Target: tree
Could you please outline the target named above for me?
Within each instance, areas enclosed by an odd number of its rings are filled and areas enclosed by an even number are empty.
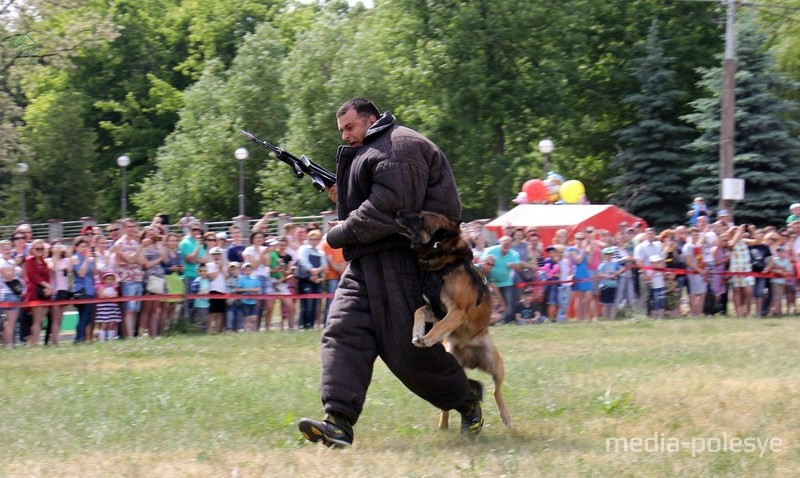
[[[737,221],[778,224],[785,215],[789,204],[795,202],[800,195],[800,142],[793,136],[798,124],[790,119],[789,114],[798,110],[794,102],[781,98],[780,93],[796,89],[796,84],[774,70],[774,62],[770,53],[764,49],[765,36],[759,29],[752,12],[744,11],[737,21],[735,144],[734,175],[745,180],[745,199],[735,205]],[[691,193],[704,196],[708,202],[717,201],[719,188],[719,117],[722,68],[705,69],[701,83],[708,93],[707,97],[691,102],[696,112],[685,117],[704,133],[688,146],[697,153],[696,162],[688,171],[692,178]]]
[[[52,82],[53,89],[39,95],[27,106],[24,117],[23,143],[31,153],[28,159],[30,168],[27,174],[30,186],[29,203],[36,205],[29,215],[32,221],[43,222],[51,218],[69,219],[92,215],[97,212],[96,199],[99,185],[96,174],[92,167],[96,159],[95,144],[96,136],[93,130],[85,125],[83,120],[89,99],[79,93],[60,89],[58,80]]]
[[[635,62],[630,74],[640,83],[640,91],[625,98],[624,103],[632,105],[636,122],[614,133],[621,143],[622,150],[615,159],[612,166],[620,171],[613,181],[616,190],[612,196],[614,203],[658,226],[666,226],[684,222],[690,192],[686,190],[686,169],[691,163],[691,159],[682,147],[690,137],[693,129],[676,121],[676,114],[686,96],[684,92],[674,88],[676,73],[669,68],[674,59],[665,55],[665,42],[659,38],[658,21],[653,21],[644,49],[644,55]]]

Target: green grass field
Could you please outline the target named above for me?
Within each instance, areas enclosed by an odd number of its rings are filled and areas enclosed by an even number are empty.
[[[436,431],[438,411],[409,392],[378,361],[364,412],[356,428],[356,446],[345,450],[332,450],[300,440],[295,422],[303,416],[320,417],[318,332],[185,336],[72,346],[0,349],[0,401],[0,477],[285,477],[304,476],[368,477],[695,476],[800,476],[800,374],[798,370],[800,319],[715,319],[659,321],[641,320],[560,325],[494,327],[491,331],[506,361],[506,397],[514,419],[513,429],[503,428],[491,394],[484,402],[486,426],[477,440],[460,439],[457,430]],[[741,442],[777,439],[782,446],[762,451],[746,449]],[[608,438],[628,439],[632,449],[607,449]],[[478,372],[469,373],[485,382],[491,391],[490,377]],[[692,448],[672,449],[675,442],[692,443]],[[714,449],[727,439],[727,451]]]

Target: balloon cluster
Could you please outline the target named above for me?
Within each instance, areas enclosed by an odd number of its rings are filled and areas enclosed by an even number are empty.
[[[520,204],[588,204],[585,194],[585,186],[579,181],[574,179],[565,181],[563,176],[554,172],[548,172],[545,180],[537,179],[531,179],[525,182],[522,188],[514,202]]]

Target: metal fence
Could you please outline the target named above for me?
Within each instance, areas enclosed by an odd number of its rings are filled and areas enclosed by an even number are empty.
[[[77,221],[69,221],[51,220],[46,223],[26,223],[31,226],[34,239],[42,239],[48,241],[55,239],[71,239],[80,235],[81,229],[87,225],[96,225],[105,230],[109,223],[98,222],[90,218]],[[266,235],[279,235],[284,224],[289,222],[306,226],[311,223],[315,223],[327,231],[327,221],[332,220],[332,213],[323,213],[319,215],[299,216],[293,216],[282,214],[270,219],[266,225]],[[242,227],[245,238],[253,227],[260,219],[247,219],[242,221],[201,221],[204,231],[218,232],[227,231],[233,224]],[[18,225],[0,225],[0,239],[10,239]],[[175,225],[167,225],[168,231],[183,235],[183,231]],[[151,221],[138,221],[140,228],[149,225]]]

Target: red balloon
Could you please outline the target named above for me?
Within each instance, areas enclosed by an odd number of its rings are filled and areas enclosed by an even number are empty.
[[[524,183],[522,191],[526,193],[530,201],[533,202],[545,201],[548,197],[548,188],[542,180],[538,179],[531,179]]]

